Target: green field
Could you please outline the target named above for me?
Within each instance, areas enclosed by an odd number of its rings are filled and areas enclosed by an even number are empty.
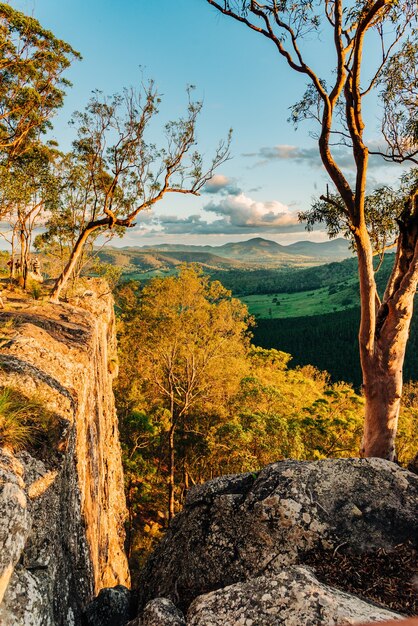
[[[123,281],[132,280],[139,281],[148,280],[155,277],[161,278],[176,274],[179,271],[175,268],[168,269],[164,268],[165,269],[155,269],[143,271],[138,271],[134,270],[130,271],[123,271]]]
[[[251,314],[257,317],[271,319],[279,319],[317,315],[341,311],[358,306],[358,283],[355,277],[337,286],[323,287],[318,289],[293,293],[266,294],[243,296],[239,298],[248,306]]]

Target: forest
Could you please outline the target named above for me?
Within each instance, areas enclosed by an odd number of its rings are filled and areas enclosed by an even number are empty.
[[[217,281],[213,281],[196,266],[186,266],[175,276],[151,279],[142,287],[135,282],[121,284],[115,291],[119,323],[120,372],[115,391],[121,427],[129,517],[128,541],[130,558],[135,572],[165,528],[165,522],[180,509],[189,487],[220,475],[247,471],[256,472],[268,463],[287,458],[314,459],[357,456],[361,438],[364,401],[360,394],[337,373],[342,371],[352,377],[350,365],[358,370],[353,338],[358,314],[357,309],[346,328],[347,315],[338,325],[338,314],[334,314],[335,336],[331,334],[328,345],[320,341],[328,320],[296,324],[296,334],[292,325],[295,320],[268,320],[258,320],[256,327],[246,307]],[[416,422],[418,407],[418,385],[412,382],[405,385],[398,437],[399,461],[406,465],[413,459],[418,441]],[[287,352],[285,336],[293,338],[293,347],[304,356],[296,360]],[[332,378],[322,367],[332,361],[336,371]],[[333,338],[340,359],[330,355]],[[346,344],[337,341],[338,328],[343,331]],[[323,361],[315,366],[308,364],[310,358]]]

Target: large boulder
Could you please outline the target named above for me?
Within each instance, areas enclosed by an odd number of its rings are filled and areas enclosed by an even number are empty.
[[[418,477],[390,462],[378,459],[341,459],[312,462],[283,461],[266,467],[258,475],[248,474],[220,478],[193,489],[189,493],[184,511],[174,519],[165,537],[143,570],[140,583],[139,605],[142,609],[151,598],[167,597],[184,611],[196,597],[229,585],[262,577],[276,576],[284,567],[312,562],[311,555],[323,551],[332,554],[343,546],[346,553],[370,555],[380,550],[391,552],[399,545],[409,542],[416,546],[418,538]]]
[[[260,624],[264,626],[301,626],[313,624],[317,626],[330,626],[352,624],[362,621],[371,622],[402,618],[398,614],[385,610],[351,595],[321,584],[307,568],[299,566],[292,566],[270,577],[262,576],[244,582],[235,584],[199,597],[190,606],[187,618],[187,626],[256,626]]]

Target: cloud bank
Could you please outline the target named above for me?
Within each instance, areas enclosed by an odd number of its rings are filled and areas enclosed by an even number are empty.
[[[204,206],[202,215],[195,214],[184,217],[173,215],[148,216],[143,220],[139,220],[138,227],[144,235],[144,226],[149,236],[158,234],[177,235],[189,234],[194,235],[249,235],[261,233],[269,233],[273,234],[304,231],[304,225],[298,221],[297,212],[289,209],[289,207],[275,200],[262,202],[253,199],[242,192],[235,195],[228,195],[211,201]]]
[[[317,145],[307,148],[302,148],[297,146],[284,144],[280,144],[275,146],[269,146],[261,147],[257,152],[245,153],[241,156],[249,158],[258,159],[254,166],[261,166],[276,161],[294,161],[298,163],[304,163],[315,168],[324,168],[320,158]],[[353,157],[349,149],[342,146],[337,146],[332,148],[332,153],[337,163],[342,169],[355,170],[355,165]],[[388,165],[380,156],[370,154],[369,169],[379,169]],[[378,149],[374,142],[369,142],[371,149]]]

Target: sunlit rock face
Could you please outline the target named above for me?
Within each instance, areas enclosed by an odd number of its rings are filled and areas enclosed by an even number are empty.
[[[78,624],[82,610],[102,588],[129,584],[129,572],[123,547],[126,510],[120,448],[112,387],[116,355],[113,304],[105,286],[93,281],[90,290],[66,304],[26,303],[25,307],[1,311],[0,322],[13,326],[0,350],[0,384],[41,400],[54,415],[60,433],[50,451],[13,454],[5,449],[0,456],[0,606],[0,624],[53,626]]]
[[[267,466],[260,473],[221,477],[189,491],[185,509],[173,521],[166,536],[149,560],[143,572],[139,587],[140,612],[152,598],[164,597],[172,601],[187,617],[186,621],[194,626],[210,624],[227,626],[234,624],[329,624],[348,623],[358,608],[357,621],[371,621],[372,610],[358,604],[361,600],[353,598],[343,606],[344,612],[339,614],[339,596],[324,588],[304,566],[312,561],[312,553],[320,560],[322,554],[332,555],[343,549],[351,555],[371,555],[380,549],[391,551],[401,544],[416,545],[418,540],[418,477],[390,462],[378,459],[342,459],[311,462],[284,461]],[[322,609],[317,600],[323,596],[329,611],[329,622],[312,621],[310,616]],[[256,621],[257,611],[275,616],[288,610],[287,621]],[[384,609],[380,620],[390,619]]]

